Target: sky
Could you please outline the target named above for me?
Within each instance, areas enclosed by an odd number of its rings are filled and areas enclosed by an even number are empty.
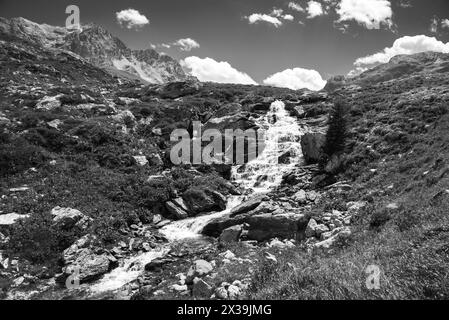
[[[323,87],[327,79],[335,75],[354,75],[380,63],[384,63],[397,54],[408,54],[429,50],[449,53],[449,0],[443,0],[223,0],[16,0],[0,0],[0,16],[8,18],[23,17],[36,22],[64,26],[67,17],[66,10],[67,5],[77,5],[80,10],[81,24],[92,22],[102,25],[133,49],[154,48],[179,60],[185,69],[203,81],[265,84],[296,89],[302,87],[317,90]]]

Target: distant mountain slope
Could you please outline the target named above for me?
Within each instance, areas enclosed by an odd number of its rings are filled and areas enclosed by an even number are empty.
[[[449,54],[434,52],[424,52],[411,55],[399,55],[392,58],[388,63],[380,65],[368,70],[361,74],[352,78],[341,76],[337,76],[329,80],[325,89],[330,91],[345,85],[354,85],[363,86],[377,84],[382,82],[420,75],[424,76],[427,74],[440,74],[449,72]]]
[[[140,79],[148,83],[162,84],[168,82],[186,80],[187,76],[178,62],[170,57],[151,49],[141,50],[131,50],[119,39],[100,26],[93,24],[83,26],[82,30],[70,31],[65,28],[35,23],[23,18],[16,18],[10,19],[0,18],[0,33],[13,36],[50,48],[68,50],[82,57],[91,63],[108,71],[112,74],[133,79]]]

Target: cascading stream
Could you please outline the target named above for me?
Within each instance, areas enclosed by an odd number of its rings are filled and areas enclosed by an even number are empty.
[[[259,157],[242,168],[234,168],[233,175],[235,182],[253,194],[267,193],[280,184],[284,175],[292,170],[296,165],[302,161],[302,153],[300,142],[302,134],[296,118],[290,116],[285,109],[285,104],[281,101],[275,101],[266,116],[256,122],[258,126],[266,131],[266,137],[265,148]],[[105,276],[89,289],[96,294],[117,290],[136,279],[143,271],[146,264],[157,258],[162,257],[170,251],[170,243],[183,240],[201,237],[201,231],[210,221],[228,214],[232,209],[241,204],[245,197],[241,196],[233,196],[228,201],[227,209],[220,212],[174,222],[159,230],[171,242],[165,247],[130,258],[124,261],[121,266]],[[289,153],[290,162],[286,161],[286,165],[279,163],[279,156]]]

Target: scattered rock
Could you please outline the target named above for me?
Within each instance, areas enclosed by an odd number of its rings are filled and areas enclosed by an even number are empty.
[[[331,248],[335,245],[338,240],[345,239],[349,238],[352,234],[350,229],[348,228],[342,228],[341,230],[337,229],[336,229],[330,234],[334,234],[327,239],[321,242],[315,244],[314,247],[316,249],[324,249],[326,250]]]
[[[142,166],[146,166],[149,162],[147,158],[145,157],[147,156],[135,156],[133,157],[137,165]]]

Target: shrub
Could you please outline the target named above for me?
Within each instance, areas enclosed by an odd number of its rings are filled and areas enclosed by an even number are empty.
[[[76,230],[74,231],[62,230],[56,227],[49,213],[34,213],[31,217],[21,221],[14,225],[11,231],[8,250],[14,257],[16,255],[33,263],[55,263],[61,252],[70,246],[76,239],[78,235]]]
[[[28,169],[32,167],[38,166],[45,162],[47,158],[43,153],[41,149],[30,144],[22,138],[12,139],[10,141],[6,141],[5,135],[2,139],[6,143],[4,144],[0,142],[0,176],[4,176],[10,174],[14,174]]]

